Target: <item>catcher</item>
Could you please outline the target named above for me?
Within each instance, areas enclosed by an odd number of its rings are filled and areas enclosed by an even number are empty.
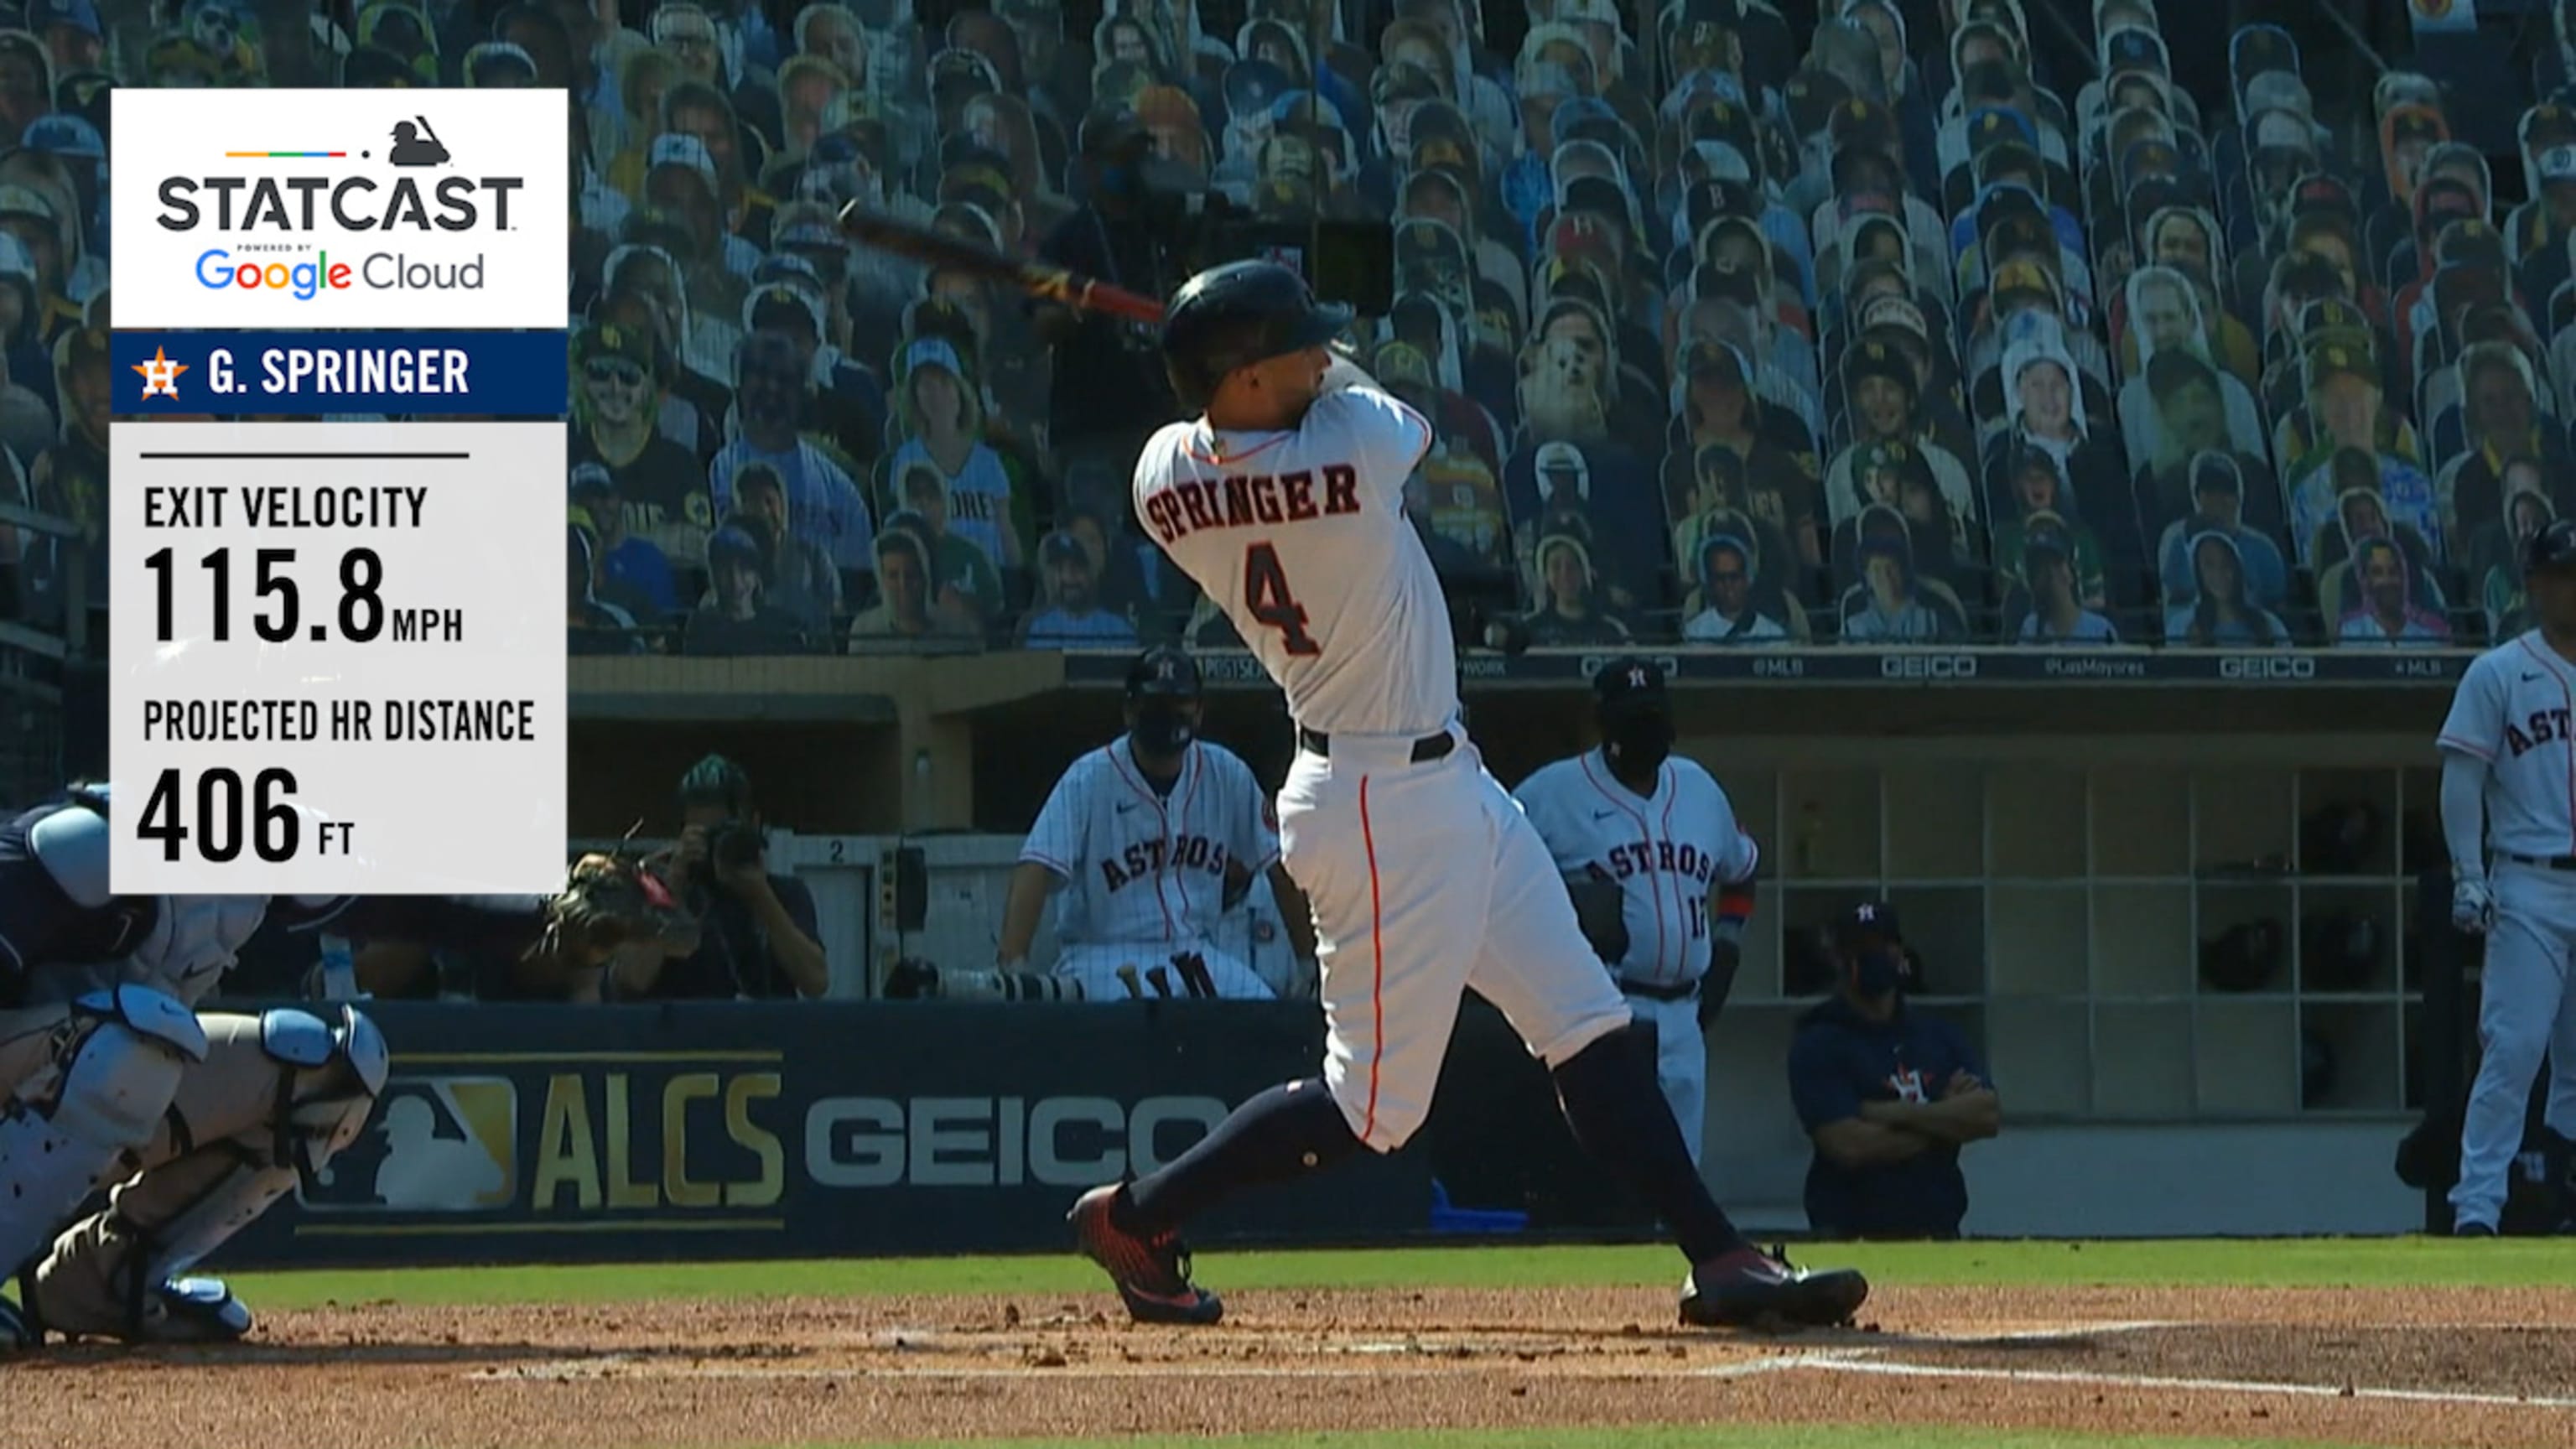
[[[1178,648],[1162,645],[1137,657],[1127,677],[1124,736],[1077,759],[1055,785],[1025,843],[1012,878],[999,940],[998,965],[1007,972],[1025,962],[1047,896],[1060,891],[1057,975],[1078,982],[1087,1000],[1149,995],[1270,999],[1275,993],[1247,964],[1213,945],[1211,930],[1258,876],[1268,876],[1299,959],[1313,956],[1312,932],[1304,902],[1280,866],[1280,847],[1264,795],[1249,767],[1231,751],[1198,738],[1202,682],[1196,661]]]
[[[17,1276],[18,1301],[0,1300],[0,1347],[35,1347],[50,1333],[142,1343],[226,1341],[247,1333],[252,1317],[220,1280],[185,1273],[359,1135],[386,1080],[389,1052],[379,1031],[355,1009],[198,1012],[241,948],[272,912],[291,928],[599,965],[619,942],[655,931],[669,900],[659,885],[612,857],[585,856],[562,894],[550,897],[117,896],[109,890],[108,786],[74,785],[63,798],[0,822],[0,1091],[0,1270]],[[98,1211],[73,1218],[100,1186],[111,1188]]]

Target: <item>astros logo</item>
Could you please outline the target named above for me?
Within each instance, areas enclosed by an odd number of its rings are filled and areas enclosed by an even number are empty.
[[[189,365],[168,359],[165,348],[156,347],[155,357],[131,366],[144,380],[143,399],[148,399],[158,396],[175,400],[179,397],[175,385],[179,376],[189,370]]]

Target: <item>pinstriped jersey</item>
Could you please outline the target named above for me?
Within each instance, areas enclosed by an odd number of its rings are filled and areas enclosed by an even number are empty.
[[[2576,854],[2576,718],[2576,669],[2532,630],[2477,657],[2465,672],[2436,742],[2442,749],[2471,755],[2489,764],[2484,796],[2490,847],[2502,852],[2544,858]]]
[[[1402,507],[1403,485],[1431,443],[1431,426],[1406,403],[1360,382],[1321,395],[1295,430],[1266,433],[1217,432],[1202,421],[1169,425],[1151,438],[1139,457],[1134,483],[1136,510],[1163,549],[1221,609],[1283,693],[1298,725],[1329,734],[1418,738],[1444,729],[1458,714],[1456,651],[1447,604],[1431,562]]]
[[[1614,881],[1621,887],[1629,948],[1616,973],[1624,979],[1669,986],[1695,981],[1706,973],[1711,958],[1710,897],[1717,885],[1750,881],[1760,860],[1758,846],[1743,832],[1723,788],[1696,762],[1676,756],[1662,764],[1653,794],[1641,797],[1615,778],[1599,749],[1541,767],[1514,792],[1564,875],[1588,874]]]
[[[1020,861],[1042,864],[1064,880],[1054,905],[1057,936],[1062,943],[1188,943],[1209,934],[1223,912],[1226,878],[1233,864],[1258,877],[1277,861],[1280,849],[1268,799],[1247,764],[1225,748],[1199,740],[1189,745],[1180,774],[1167,790],[1158,791],[1137,765],[1127,736],[1077,758],[1053,788],[1020,852]]]

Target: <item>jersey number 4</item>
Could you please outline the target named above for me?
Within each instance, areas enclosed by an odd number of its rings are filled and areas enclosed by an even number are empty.
[[[1306,631],[1307,611],[1294,597],[1275,547],[1266,541],[1247,546],[1244,573],[1249,612],[1255,620],[1280,632],[1287,652],[1298,657],[1320,654],[1320,646]]]

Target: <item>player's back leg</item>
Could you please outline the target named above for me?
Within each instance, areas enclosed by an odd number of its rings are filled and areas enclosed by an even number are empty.
[[[1488,780],[1488,812],[1496,819],[1493,906],[1468,983],[1497,1007],[1553,1075],[1561,1108],[1578,1143],[1605,1166],[1620,1174],[1660,1216],[1691,1266],[1681,1306],[1684,1321],[1711,1326],[1749,1326],[1772,1322],[1831,1324],[1843,1322],[1866,1300],[1867,1283],[1857,1272],[1799,1273],[1752,1247],[1710,1195],[1658,1080],[1659,1035],[1652,1020],[1637,1019],[1584,938],[1551,856],[1536,829],[1500,786]]]
[[[1083,1196],[1072,1214],[1080,1247],[1109,1273],[1134,1317],[1150,1321],[1213,1323],[1222,1309],[1192,1282],[1178,1228],[1207,1207],[1248,1188],[1319,1173],[1366,1147],[1385,1152],[1401,1146],[1426,1121],[1490,899],[1494,828],[1473,786],[1474,766],[1464,761],[1409,762],[1400,746],[1382,758],[1337,742],[1335,760],[1301,755],[1279,800],[1283,858],[1310,902],[1317,930],[1327,1037],[1323,1075],[1278,1086],[1247,1101],[1182,1156],[1133,1184],[1105,1186]]]

